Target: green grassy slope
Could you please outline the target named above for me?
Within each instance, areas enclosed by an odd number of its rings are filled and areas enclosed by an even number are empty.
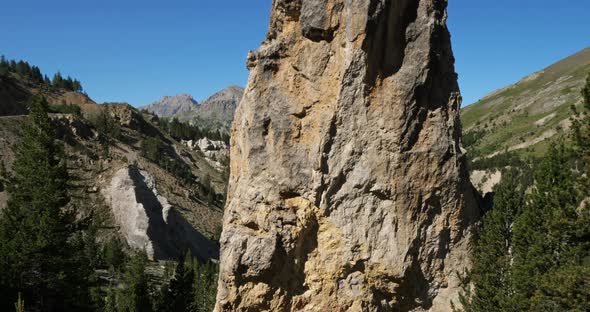
[[[571,105],[581,105],[581,98],[580,91],[590,70],[590,48],[587,48],[540,71],[531,75],[512,85],[494,92],[477,102],[462,109],[461,115],[465,139],[464,144],[472,158],[491,156],[508,150],[523,155],[541,155],[551,143],[556,140],[570,128]]]

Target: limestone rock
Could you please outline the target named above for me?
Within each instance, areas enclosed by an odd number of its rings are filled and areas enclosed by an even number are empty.
[[[175,211],[166,198],[158,193],[153,177],[147,172],[138,170],[132,167],[125,167],[116,172],[109,183],[101,192],[111,208],[117,224],[130,247],[137,250],[145,250],[149,258],[157,260],[166,259],[176,259],[184,254],[186,249],[190,248],[193,254],[203,260],[217,258],[215,244],[193,228],[180,214]]]
[[[479,215],[460,144],[461,128],[459,118],[460,98],[449,35],[446,25],[446,0],[274,0],[267,39],[258,50],[250,53],[247,64],[251,71],[247,88],[234,120],[231,147],[231,175],[221,243],[221,266],[216,311],[451,311],[451,301],[456,303],[461,284],[458,274],[469,268],[468,247],[471,225]]]
[[[202,152],[211,151],[217,151],[225,149],[227,149],[227,146],[225,142],[221,141],[214,141],[207,138],[202,138],[195,143]]]
[[[182,143],[186,146],[192,150],[197,150],[201,152],[205,157],[210,164],[219,170],[225,170],[227,167],[227,163],[224,161],[228,160],[229,154],[229,148],[227,144],[223,141],[219,141],[211,140],[205,137],[195,141],[193,140],[183,141]]]
[[[473,170],[470,174],[470,179],[472,183],[479,193],[485,196],[486,195],[493,192],[493,188],[500,183],[502,176],[502,170]]]

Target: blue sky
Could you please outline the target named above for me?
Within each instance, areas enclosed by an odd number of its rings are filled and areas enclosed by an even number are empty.
[[[198,101],[230,84],[245,85],[247,78],[245,59],[248,51],[256,48],[265,37],[271,0],[219,0],[156,1],[104,0],[100,1],[44,0],[2,0],[0,12],[0,53],[10,58],[21,58],[39,66],[45,73],[52,74],[58,70],[81,80],[88,94],[97,101],[122,101],[137,105],[149,104],[164,95],[191,93]],[[513,82],[562,58],[590,46],[590,0],[496,0],[492,1],[470,0],[449,0],[449,26],[452,31],[456,65],[465,104],[470,104],[489,92]]]

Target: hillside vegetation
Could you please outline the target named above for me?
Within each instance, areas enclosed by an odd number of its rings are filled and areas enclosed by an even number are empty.
[[[580,93],[587,74],[590,70],[590,47],[527,77],[515,84],[491,93],[479,101],[464,108],[461,113],[464,135],[464,145],[467,149],[472,159],[494,156],[509,151],[514,151],[517,155],[541,156],[546,152],[548,147],[563,133],[568,131],[571,126],[572,106],[580,107],[582,100]]]
[[[472,251],[473,267],[465,276],[468,283],[462,296],[462,312],[513,311],[588,311],[590,307],[590,234],[589,177],[590,159],[590,49],[586,49],[510,86],[494,92],[478,102],[463,109],[464,145],[467,149],[470,161],[472,183],[493,200],[477,229]]]
[[[572,121],[572,135],[551,146],[532,171],[532,179],[528,177],[527,168],[506,168],[500,183],[494,187],[493,207],[484,216],[479,226],[472,251],[473,266],[466,276],[469,281],[462,296],[462,311],[468,312],[513,311],[590,311],[590,205],[588,201],[590,197],[590,74],[585,86],[580,93],[584,105],[577,110]]]
[[[244,93],[244,89],[237,86],[230,86],[211,96],[202,102],[198,103],[190,95],[184,94],[173,96],[166,96],[151,104],[140,108],[161,117],[171,120],[177,119],[179,121],[199,128],[200,131],[207,132],[211,134],[216,133],[215,136],[222,136],[227,137],[229,134],[235,111]]]

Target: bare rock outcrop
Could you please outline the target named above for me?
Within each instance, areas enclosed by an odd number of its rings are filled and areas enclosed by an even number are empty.
[[[478,213],[460,144],[461,128],[458,114],[461,100],[446,21],[446,0],[274,0],[267,39],[258,50],[249,54],[248,63],[251,72],[247,88],[234,120],[231,147],[231,175],[221,243],[221,266],[216,311],[450,311],[452,300],[456,303],[461,281],[457,274],[469,267],[468,248],[470,228]]]
[[[109,183],[101,192],[111,208],[117,224],[130,247],[134,249],[145,250],[149,258],[157,260],[164,259],[176,259],[183,254],[187,249],[191,249],[192,254],[203,260],[218,259],[215,244],[193,228],[169,203],[167,199],[158,193],[153,177],[148,173],[132,167],[125,167],[116,172]]]
[[[229,160],[229,146],[223,141],[215,141],[205,137],[195,141],[196,140],[183,141],[182,143],[186,146],[192,150],[196,150],[200,151],[207,161],[215,168],[219,170],[227,170],[227,160]]]

